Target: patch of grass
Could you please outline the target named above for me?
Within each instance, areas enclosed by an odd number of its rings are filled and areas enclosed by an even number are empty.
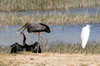
[[[47,14],[39,15],[39,14],[31,16],[20,15],[20,16],[15,15],[11,14],[2,15],[0,18],[0,25],[22,25],[26,23],[27,22],[42,22],[46,24],[59,25],[69,25],[78,24],[93,23],[100,23],[100,15],[90,15],[86,14],[82,15],[76,14],[64,14],[53,12],[55,13]]]
[[[8,65],[4,64],[4,62],[0,61],[0,66],[6,66]]]
[[[8,65],[2,64],[0,64],[0,66],[6,66]]]
[[[81,64],[81,66],[90,66],[87,64]]]
[[[3,11],[20,11],[24,10],[22,11],[35,10],[52,10],[56,9],[54,10],[61,9],[66,9],[75,8],[79,8],[84,7],[84,8],[88,7],[92,7],[99,6],[100,5],[100,1],[98,0],[0,0],[0,10]]]
[[[94,42],[88,42],[85,48],[83,49],[82,50],[81,44],[77,43],[78,44],[68,44],[61,42],[57,42],[59,43],[49,43],[41,44],[42,51],[43,53],[48,52],[52,53],[50,52],[57,53],[85,53],[96,54],[100,54],[100,43]],[[4,45],[3,50],[0,48],[0,54],[3,54],[10,53],[10,49],[12,48],[6,46],[6,48]],[[20,52],[17,54],[23,54],[28,55],[26,54],[30,54],[33,52],[28,52],[22,51],[24,52]],[[16,54],[13,54],[13,56],[16,56]]]
[[[46,64],[44,63],[36,63],[35,66],[46,66]]]
[[[11,48],[8,46],[0,46],[0,54],[3,54],[10,53]]]
[[[59,44],[48,44],[47,48],[48,46],[48,48],[45,49],[44,52],[48,52],[61,53],[85,53],[96,54],[100,54],[100,43],[94,42],[90,42],[86,45],[85,49],[82,49],[81,44],[66,44],[62,42],[57,43]]]

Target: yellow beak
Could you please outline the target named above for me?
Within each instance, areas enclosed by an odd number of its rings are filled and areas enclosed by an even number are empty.
[[[91,25],[90,27],[92,27]]]

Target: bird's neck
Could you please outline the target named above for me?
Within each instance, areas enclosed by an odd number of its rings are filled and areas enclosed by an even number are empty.
[[[26,43],[26,37],[24,33],[23,35],[23,45],[27,44]]]

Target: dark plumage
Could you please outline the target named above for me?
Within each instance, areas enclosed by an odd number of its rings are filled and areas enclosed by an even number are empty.
[[[16,42],[10,46],[11,48],[11,53],[16,53],[22,51],[23,51],[23,46]]]
[[[38,53],[36,52],[41,53],[41,48],[38,42],[33,43],[35,44],[27,45],[26,42],[26,37],[24,33],[23,32],[19,32],[21,33],[22,36],[23,34],[23,47],[25,48],[22,48],[26,51],[31,51],[35,53]],[[39,45],[39,49],[38,47]]]
[[[45,32],[50,33],[51,32],[49,27],[45,24],[41,23],[26,23],[25,25],[21,27],[18,31],[20,31],[22,28],[23,30],[22,29],[22,33],[26,28],[29,33],[34,32],[34,33],[37,32]],[[24,28],[24,29],[23,29],[23,28]]]
[[[30,45],[31,51],[35,53],[41,53],[42,51],[40,46],[38,42],[33,43],[35,44]]]
[[[39,50],[37,46],[40,44],[37,42],[35,42],[35,43],[31,45],[27,45],[26,42],[26,35],[25,37],[24,33],[20,33],[23,35],[23,45],[20,45],[20,44],[16,42],[10,46],[11,48],[11,53],[17,53],[21,51],[31,51],[35,53],[38,53],[36,52],[41,53],[41,47],[39,45]]]
[[[26,28],[28,32],[30,33],[34,32],[32,33],[38,33],[38,40],[40,36],[41,31],[42,32],[50,33],[51,31],[49,27],[50,26],[45,25],[47,24],[39,23],[26,23],[25,25],[21,27],[18,31],[21,31],[19,30],[23,29],[22,32],[23,32]]]

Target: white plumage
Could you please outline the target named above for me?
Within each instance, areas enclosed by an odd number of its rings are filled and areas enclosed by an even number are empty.
[[[88,41],[90,32],[90,28],[91,26],[87,24],[86,26],[82,28],[81,37],[82,45],[83,50],[84,49]]]

